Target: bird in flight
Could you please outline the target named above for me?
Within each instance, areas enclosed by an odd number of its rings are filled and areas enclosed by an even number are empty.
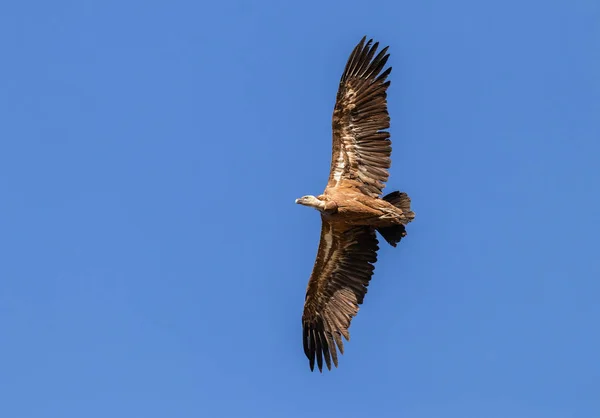
[[[349,324],[362,303],[377,260],[378,242],[375,230],[394,248],[406,234],[405,225],[412,221],[416,215],[411,210],[408,194],[396,191],[381,197],[391,162],[391,144],[389,131],[390,121],[387,106],[387,90],[391,81],[386,81],[392,68],[383,69],[389,57],[387,46],[376,54],[379,44],[363,37],[351,53],[340,81],[332,119],[333,142],[329,180],[323,194],[316,196],[309,195],[296,199],[295,203],[318,209],[322,220],[321,236],[315,263],[307,287],[302,320],[304,350],[312,372],[316,363],[322,373],[324,361],[330,371],[332,362],[338,367],[338,351],[343,354],[343,338],[349,341]]]

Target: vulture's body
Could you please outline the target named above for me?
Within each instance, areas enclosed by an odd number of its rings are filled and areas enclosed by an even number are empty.
[[[376,231],[394,248],[406,234],[405,227],[415,216],[410,207],[410,199],[405,193],[393,192],[381,198],[382,192],[389,175],[391,144],[387,130],[390,123],[387,107],[386,92],[390,82],[386,80],[392,68],[382,71],[388,59],[387,47],[375,55],[378,45],[363,38],[351,54],[341,78],[332,120],[333,136],[332,158],[329,180],[324,193],[319,196],[304,196],[295,202],[320,210],[322,221],[321,237],[315,264],[308,284],[302,320],[304,349],[312,371],[316,362],[321,372],[324,360],[328,369],[338,364],[337,351],[343,353],[342,337],[349,341],[350,320],[356,315],[366,293],[377,258],[378,242]]]

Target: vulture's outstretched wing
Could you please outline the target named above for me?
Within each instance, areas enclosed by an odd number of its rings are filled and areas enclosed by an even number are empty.
[[[340,81],[332,122],[333,137],[331,169],[327,188],[332,188],[355,181],[361,191],[372,197],[379,197],[389,176],[388,170],[390,166],[391,144],[389,132],[383,131],[391,126],[387,108],[386,91],[391,82],[385,80],[391,71],[391,66],[381,73],[389,57],[386,46],[375,56],[378,44],[371,45],[372,39],[366,43],[364,37],[351,53]]]
[[[323,220],[319,247],[314,267],[307,288],[302,321],[304,351],[310,362],[311,370],[314,370],[315,358],[319,368],[322,372],[323,358],[330,371],[332,359],[336,368],[338,364],[336,346],[343,355],[342,336],[349,341],[349,329],[351,320],[357,313],[367,291],[367,287],[372,276],[377,258],[378,242],[374,229],[368,226],[346,227]]]

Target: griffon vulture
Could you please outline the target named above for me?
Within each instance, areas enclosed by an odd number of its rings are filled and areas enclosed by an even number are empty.
[[[315,359],[321,373],[324,361],[330,371],[332,362],[338,367],[338,352],[343,353],[342,337],[348,341],[350,323],[362,303],[377,260],[378,242],[375,230],[394,248],[406,234],[405,227],[415,216],[410,207],[410,199],[406,193],[392,192],[382,197],[382,192],[389,175],[391,144],[389,131],[390,119],[387,108],[386,91],[391,81],[386,81],[392,67],[383,70],[389,56],[385,47],[376,55],[378,44],[364,37],[351,53],[340,81],[332,119],[333,141],[329,180],[323,194],[316,196],[304,196],[296,200],[297,204],[313,207],[320,212],[322,223],[321,236],[315,263],[307,288],[302,319],[304,351],[309,360],[310,369],[314,371]]]

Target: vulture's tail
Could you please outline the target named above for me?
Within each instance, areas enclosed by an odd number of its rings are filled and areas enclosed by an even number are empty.
[[[411,210],[410,205],[411,201],[409,197],[406,193],[402,193],[398,191],[395,191],[383,197],[383,199],[398,208],[401,209],[406,218],[406,223],[410,222],[414,219],[415,215]],[[408,234],[405,229],[405,225],[399,224],[401,225],[396,225],[378,228],[377,230],[388,243],[394,247],[399,243],[402,238]]]

